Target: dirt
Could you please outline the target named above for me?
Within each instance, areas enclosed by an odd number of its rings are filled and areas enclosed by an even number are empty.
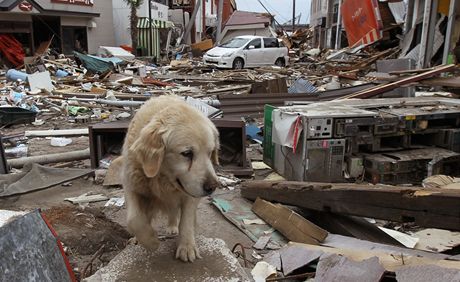
[[[44,211],[46,217],[58,235],[65,248],[66,253],[78,279],[82,277],[83,272],[88,264],[92,265],[90,271],[92,273],[104,266],[116,255],[125,248],[130,236],[128,232],[118,224],[110,220],[97,208],[85,208],[84,210],[76,207],[62,206],[64,207],[54,207]],[[97,258],[92,263],[91,260],[97,252]],[[101,247],[102,251],[98,252]]]
[[[63,153],[87,149],[89,145],[89,138],[86,136],[79,137],[65,137],[72,140],[72,143],[66,146],[58,147],[51,147],[50,142],[51,144],[51,138],[43,138],[39,137],[30,139],[28,143],[29,156],[35,156],[42,155],[50,153],[50,146],[52,149],[52,153]]]

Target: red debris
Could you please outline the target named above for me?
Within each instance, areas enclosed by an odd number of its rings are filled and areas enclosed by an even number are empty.
[[[2,54],[9,62],[15,66],[19,66],[23,65],[24,61],[25,53],[20,42],[16,40],[13,36],[4,34],[0,34],[0,51]]]

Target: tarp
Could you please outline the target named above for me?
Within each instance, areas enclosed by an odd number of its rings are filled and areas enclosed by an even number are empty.
[[[381,18],[377,0],[345,0],[341,7],[341,11],[349,45],[353,47],[355,46],[372,43],[378,40],[382,37],[381,28]]]
[[[120,47],[100,46],[97,52],[97,55],[101,57],[103,56],[106,57],[113,57],[118,58],[124,60],[132,60],[136,57],[134,55]]]
[[[24,62],[25,53],[24,53],[22,44],[18,41],[11,35],[5,34],[0,34],[0,52],[9,62],[15,66],[19,66],[23,64]]]
[[[23,171],[19,173],[0,175],[0,197],[15,195],[29,192],[46,188],[70,181],[89,174],[94,171],[90,169],[70,169],[54,168],[43,166],[36,164],[25,165]]]
[[[96,73],[100,74],[113,69],[114,67],[113,63],[112,62],[108,62],[96,57],[92,56],[93,57],[74,51],[74,55],[81,61],[83,66],[90,72],[92,73]]]
[[[219,193],[212,197],[212,203],[222,214],[225,217],[239,229],[249,237],[252,241],[257,242],[260,237],[269,235],[272,244],[280,246],[286,244],[286,239],[278,231],[274,231],[272,227],[268,223],[262,224],[251,224],[251,221],[255,222],[260,219],[252,210],[252,202],[240,197],[236,197],[231,193]]]

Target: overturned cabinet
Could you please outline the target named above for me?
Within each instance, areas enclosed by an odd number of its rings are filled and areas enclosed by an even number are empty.
[[[349,179],[364,178],[368,181],[375,183],[399,184],[404,183],[420,183],[425,177],[435,173],[457,173],[452,167],[460,166],[459,158],[460,146],[460,102],[454,99],[424,98],[397,98],[389,99],[345,100],[306,104],[292,102],[290,106],[275,108],[265,108],[265,132],[269,132],[265,145],[272,149],[265,152],[264,157],[265,162],[270,165],[279,173],[289,180],[328,182],[339,182]]]
[[[219,159],[222,171],[230,173],[239,176],[248,176],[252,175],[253,171],[251,164],[247,159],[246,152],[246,141],[245,124],[242,120],[222,119],[211,119],[219,132],[221,147],[219,153]],[[98,168],[107,168],[112,160],[121,154],[124,139],[129,126],[129,121],[117,121],[119,122],[103,123],[96,124],[89,127],[90,150],[91,166],[93,169]]]

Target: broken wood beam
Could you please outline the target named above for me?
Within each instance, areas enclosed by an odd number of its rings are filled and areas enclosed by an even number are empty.
[[[69,92],[57,91],[53,91],[53,94],[58,95],[62,95],[62,97],[67,98],[71,98],[75,97],[80,98],[104,98],[107,96],[104,94],[89,93]],[[151,98],[150,96],[146,96],[137,94],[131,94],[115,93],[114,97],[115,96],[117,99],[124,100],[145,101]]]
[[[338,98],[339,99],[362,98],[369,98],[392,90],[409,84],[415,82],[429,78],[440,74],[446,72],[448,72],[455,69],[457,67],[453,64],[448,65],[444,65],[436,67],[433,69],[417,75],[407,77],[400,80],[394,82],[376,86],[359,92]]]
[[[292,210],[280,204],[273,204],[267,201],[258,198],[252,207],[252,211],[291,241],[302,243],[317,245],[327,237],[328,233],[327,231],[319,227]]]
[[[451,76],[453,77],[441,77],[426,79],[419,82],[420,84],[430,86],[437,86],[453,88],[460,88],[460,77],[456,76]]]
[[[381,219],[400,222],[414,222],[420,226],[456,230],[460,230],[460,191],[456,190],[444,189],[431,190],[422,188],[390,186],[375,186],[351,184],[336,184],[282,181],[247,181],[242,184],[241,195],[253,201],[258,197],[266,200],[313,210]]]

